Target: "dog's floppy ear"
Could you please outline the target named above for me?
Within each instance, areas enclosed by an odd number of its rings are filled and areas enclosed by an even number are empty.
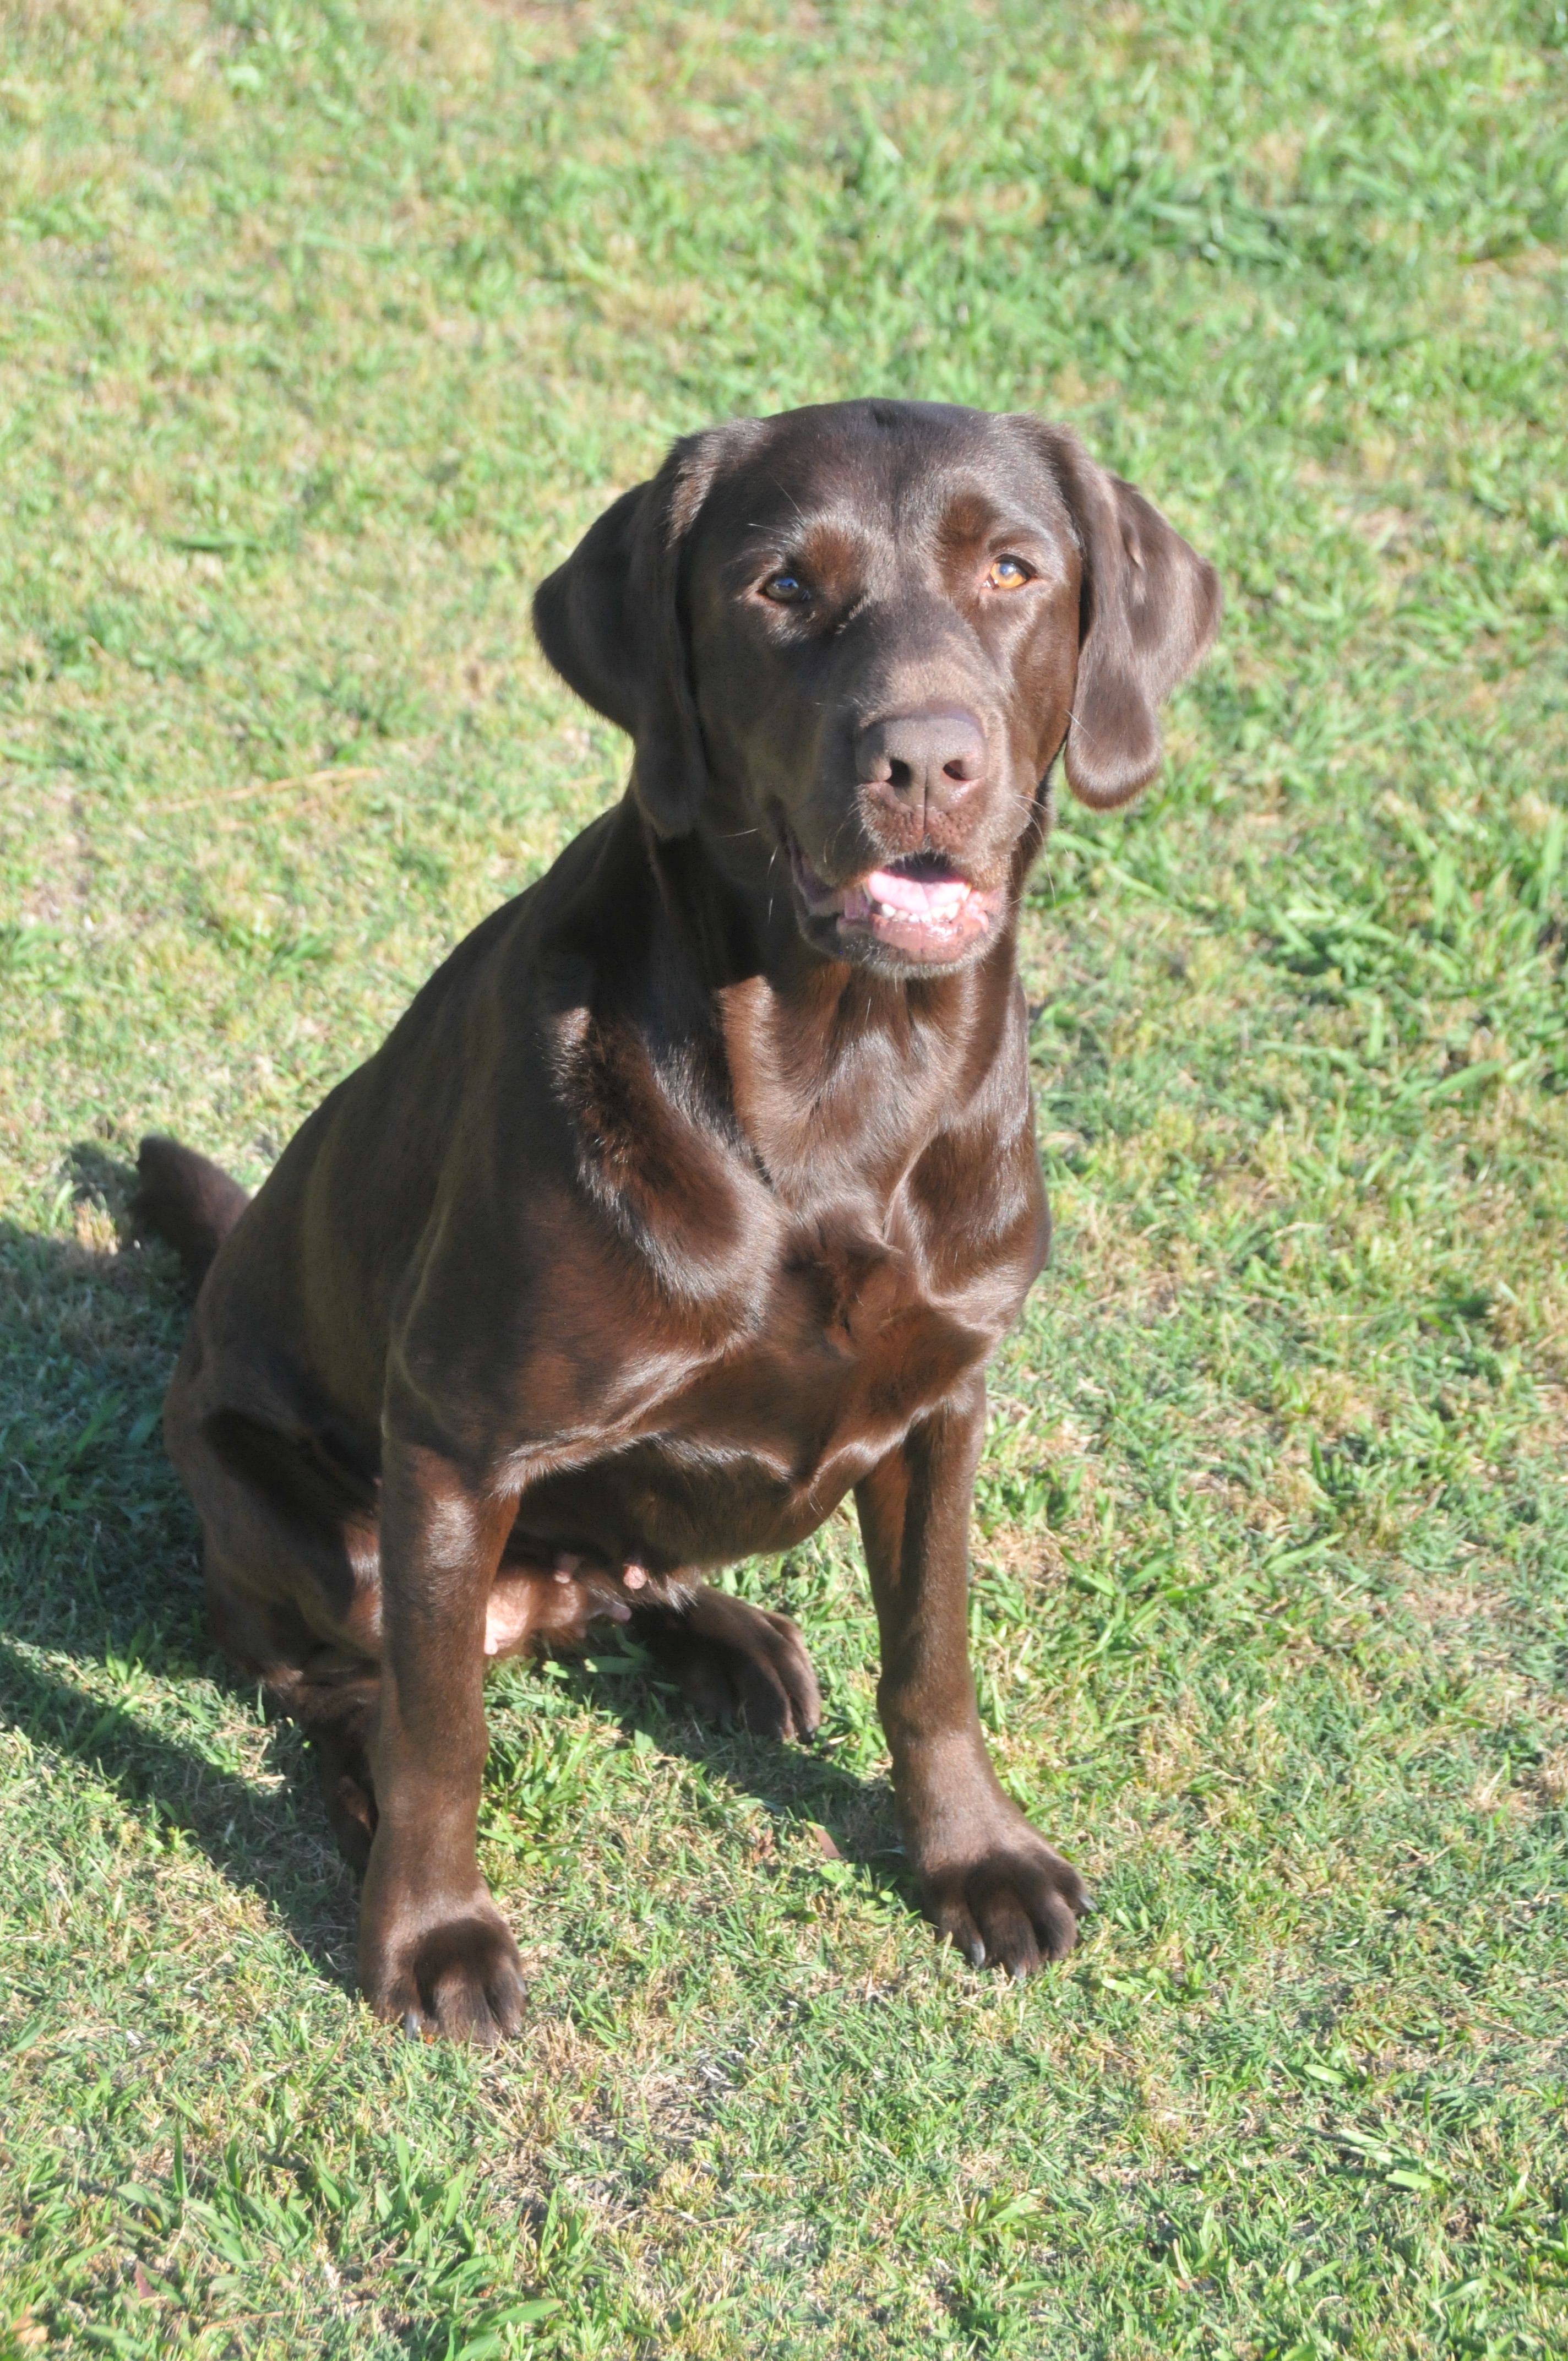
[[[707,764],[694,691],[683,601],[682,562],[687,537],[721,464],[751,420],[677,441],[654,478],[622,495],[595,523],[567,560],[540,588],[533,601],[533,626],[547,660],[576,693],[633,738],[632,786],[661,835],[684,834],[696,821],[707,777]]]
[[[1070,430],[1030,420],[1034,434],[1044,445],[1073,517],[1083,555],[1079,664],[1071,717],[1063,751],[1067,783],[1083,803],[1101,809],[1126,802],[1154,777],[1163,754],[1157,708],[1207,652],[1219,625],[1222,599],[1218,576],[1135,488],[1096,465]]]

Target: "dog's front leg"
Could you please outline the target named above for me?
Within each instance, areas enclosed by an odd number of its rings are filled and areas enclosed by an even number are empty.
[[[518,1949],[478,1872],[476,1846],[481,1777],[488,1744],[482,1701],[486,1609],[515,1504],[494,1499],[446,1458],[426,1448],[388,1440],[380,1497],[383,1643],[380,1702],[371,1753],[378,1817],[362,1902],[359,1954],[362,1989],[376,2013],[415,2032],[493,2043],[521,2024],[523,1986]]]
[[[894,1784],[907,1854],[921,1881],[925,1905],[938,1929],[977,1965],[990,1960],[1020,1975],[1071,1949],[1085,1895],[1079,1874],[1044,1841],[998,1784],[981,1730],[967,1647],[968,1536],[974,1475],[983,1437],[985,1393],[979,1378],[907,1436],[855,1490],[880,1629],[882,1654],[879,1708],[893,1758]]]

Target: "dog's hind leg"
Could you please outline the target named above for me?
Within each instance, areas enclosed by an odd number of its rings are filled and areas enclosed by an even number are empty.
[[[362,1647],[323,1641],[291,1602],[258,1596],[255,1566],[240,1569],[209,1543],[204,1554],[204,1591],[209,1631],[236,1670],[261,1685],[269,1718],[292,1719],[308,1740],[332,1833],[345,1861],[361,1874],[367,1863],[377,1817],[369,1751],[379,1697],[379,1664]]]
[[[294,1719],[310,1740],[332,1832],[349,1864],[363,1872],[377,1820],[369,1753],[379,1695],[380,1612],[378,1525],[374,1484],[345,1474],[311,1438],[287,1435],[230,1411],[193,1422],[172,1418],[178,1460],[203,1517],[205,1604],[211,1633],[238,1671],[262,1685],[270,1712]]]
[[[379,1671],[348,1651],[320,1650],[286,1679],[268,1685],[269,1705],[296,1719],[309,1741],[327,1817],[339,1850],[351,1868],[363,1876],[378,1817],[368,1752],[379,1700]]]

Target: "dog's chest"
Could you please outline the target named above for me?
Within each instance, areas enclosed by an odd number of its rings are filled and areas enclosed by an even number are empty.
[[[600,1185],[616,1204],[614,1247],[588,1222],[548,1265],[524,1404],[562,1407],[561,1426],[598,1427],[604,1441],[583,1464],[532,1485],[520,1519],[537,1538],[666,1573],[793,1547],[986,1359],[1016,1310],[1038,1261],[1038,1173],[1031,1157],[1000,1155],[992,1131],[959,1148],[927,1105],[916,1110],[929,1135],[895,1153],[894,1093],[872,1091],[861,1130],[823,1121],[811,1149],[764,1139],[753,1162],[701,1136],[673,1141],[664,1163],[683,1182],[654,1187],[645,1138]]]
[[[931,1308],[921,1282],[919,1261],[907,1242],[893,1243],[851,1220],[829,1218],[803,1228],[787,1238],[775,1281],[773,1329],[789,1329],[814,1358],[823,1351],[838,1358],[873,1356],[892,1324],[916,1323]]]
[[[938,1301],[912,1242],[900,1244],[850,1224],[823,1224],[792,1239],[779,1262],[760,1328],[698,1371],[661,1407],[635,1458],[641,1466],[634,1519],[656,1552],[718,1556],[784,1545],[811,1527],[989,1352],[993,1334],[962,1295]]]
[[[918,1235],[878,1235],[862,1221],[833,1219],[801,1224],[782,1241],[751,1323],[685,1365],[603,1457],[532,1489],[521,1522],[543,1539],[589,1546],[611,1562],[636,1559],[659,1572],[717,1564],[793,1546],[988,1354],[997,1334],[991,1297],[933,1286]]]

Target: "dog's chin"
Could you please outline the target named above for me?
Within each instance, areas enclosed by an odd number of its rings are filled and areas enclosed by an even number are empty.
[[[959,967],[980,955],[998,935],[1005,912],[1005,889],[980,885],[941,857],[919,855],[895,860],[842,885],[833,885],[822,877],[792,834],[785,834],[797,919],[805,938],[817,950],[900,978]]]

